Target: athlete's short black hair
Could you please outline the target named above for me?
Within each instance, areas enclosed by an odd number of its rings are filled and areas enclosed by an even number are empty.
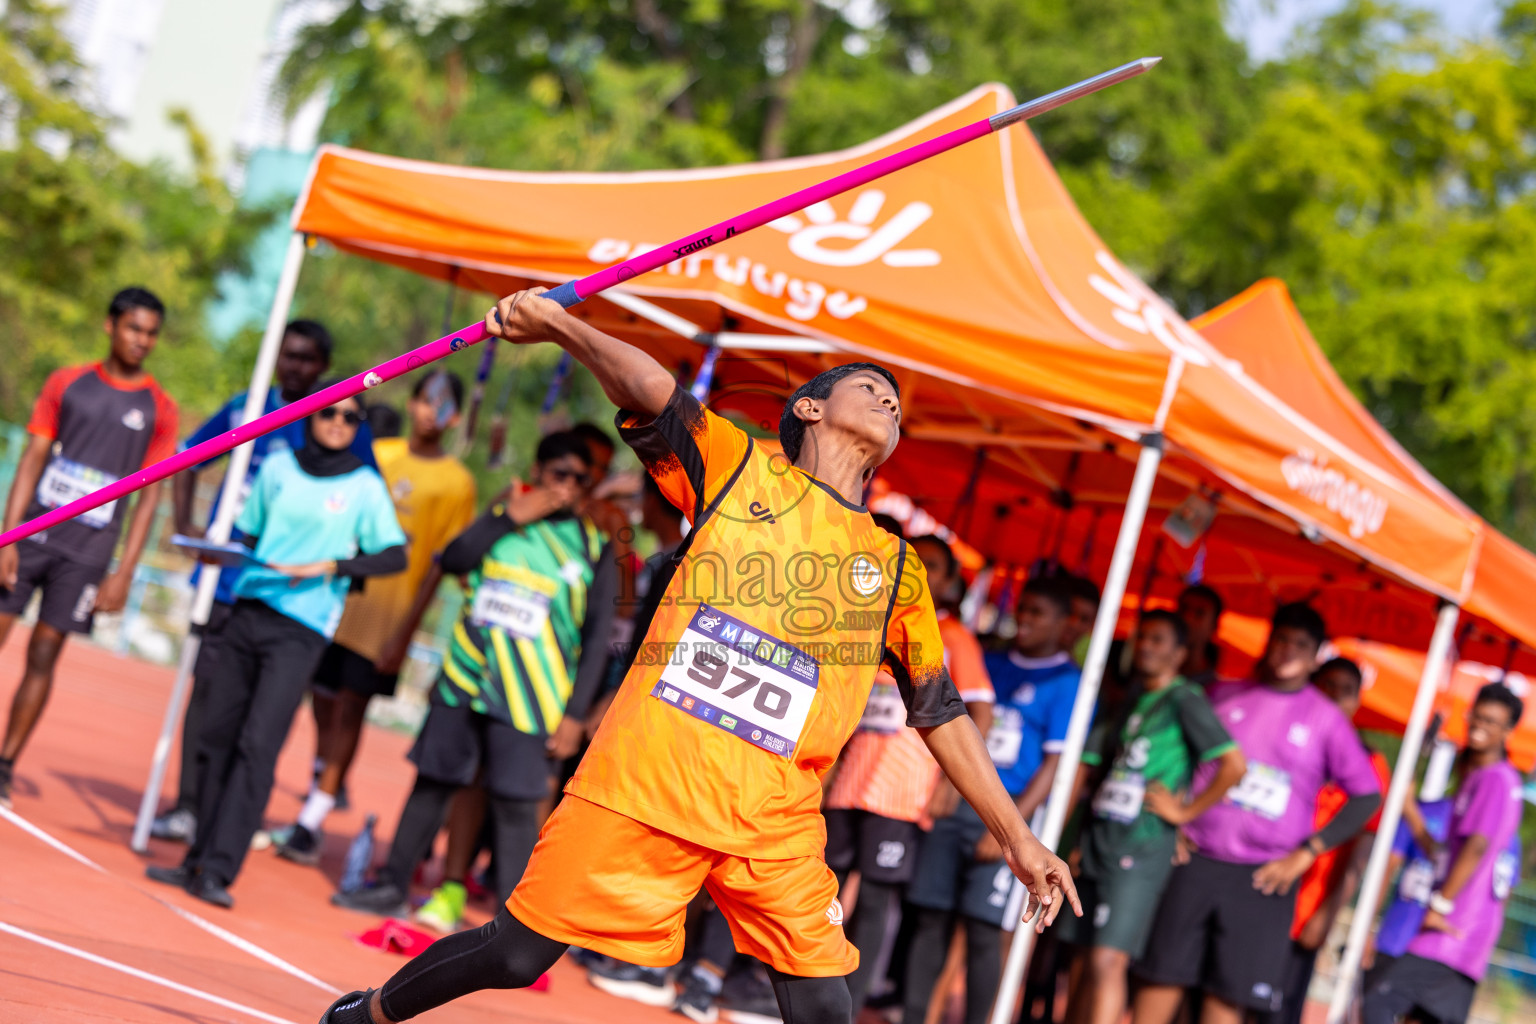
[[[914,547],[921,542],[936,545],[941,549],[946,561],[948,574],[953,575],[960,567],[960,562],[949,543],[936,534],[928,534],[909,539],[909,545]]]
[[[331,363],[334,345],[333,338],[327,328],[317,321],[306,319],[296,319],[288,323],[284,329],[284,335],[295,334],[310,340],[315,344],[327,366]]]
[[[1188,647],[1188,627],[1184,620],[1173,611],[1165,609],[1155,609],[1146,612],[1140,616],[1139,624],[1144,627],[1150,624],[1161,623],[1167,625],[1174,633],[1179,646]]]
[[[1292,628],[1302,630],[1320,647],[1327,638],[1326,624],[1321,614],[1305,602],[1294,602],[1283,605],[1276,610],[1272,620],[1272,631],[1282,628]]]
[[[1202,583],[1187,586],[1180,594],[1180,601],[1187,597],[1197,597],[1206,600],[1214,607],[1217,620],[1221,617],[1224,611],[1224,601],[1220,594],[1211,586]]]
[[[792,462],[798,458],[803,442],[806,422],[794,413],[794,406],[802,397],[823,400],[829,397],[834,386],[841,380],[857,372],[873,372],[884,378],[900,397],[900,387],[893,374],[883,367],[871,362],[856,362],[833,367],[824,371],[800,386],[788,399],[782,412],[779,427],[779,437],[785,456]]]
[[[1314,682],[1327,673],[1337,671],[1343,672],[1352,678],[1357,691],[1363,687],[1363,674],[1361,668],[1354,660],[1340,656],[1331,659],[1323,664],[1314,671],[1311,678]]]
[[[544,464],[569,455],[577,457],[590,468],[592,461],[591,450],[586,440],[573,431],[565,430],[549,434],[541,439],[536,449],[535,460],[537,464]]]
[[[875,525],[899,538],[904,538],[904,531],[900,522],[891,515],[883,513],[876,513],[871,516]]]
[[[131,286],[122,289],[114,295],[109,304],[107,315],[109,319],[115,320],[128,311],[139,308],[145,309],[158,315],[164,321],[166,309],[163,303],[154,293],[140,286]]]
[[[1524,701],[1503,683],[1489,683],[1479,690],[1474,701],[1474,707],[1483,704],[1495,704],[1505,707],[1509,713],[1511,729],[1518,724],[1523,714]]]
[[[462,410],[464,404],[465,390],[465,384],[460,376],[448,370],[438,369],[422,375],[416,379],[411,394],[412,399],[420,398],[423,392],[431,380],[438,375],[445,378],[456,406]]]
[[[597,425],[589,421],[575,423],[568,431],[591,444],[596,444],[606,448],[610,451],[617,451],[617,445],[613,437]]]
[[[1062,616],[1070,615],[1071,593],[1060,576],[1039,576],[1028,580],[1022,590],[1021,595],[1037,595],[1045,598],[1056,606]]]

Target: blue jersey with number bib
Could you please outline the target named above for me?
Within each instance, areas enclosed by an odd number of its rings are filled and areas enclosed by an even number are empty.
[[[1029,658],[1016,651],[986,655],[986,666],[999,700],[994,706],[994,721],[987,738],[987,747],[1006,789],[1016,796],[1024,791],[1046,755],[1060,752],[1065,738],[1081,673],[1066,651],[1044,658]]]

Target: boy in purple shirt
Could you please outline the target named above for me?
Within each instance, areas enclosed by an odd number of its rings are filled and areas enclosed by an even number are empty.
[[[1481,689],[1469,715],[1467,742],[1462,764],[1462,783],[1454,801],[1444,861],[1447,866],[1438,876],[1416,936],[1364,996],[1362,1024],[1390,1024],[1406,1016],[1429,1017],[1443,1024],[1458,1024],[1468,1017],[1477,983],[1481,980],[1503,924],[1504,908],[1513,880],[1503,853],[1518,830],[1523,809],[1521,776],[1506,760],[1505,741],[1523,713],[1523,702],[1502,684],[1491,684]]]
[[[1280,1007],[1294,905],[1293,884],[1321,853],[1349,840],[1367,823],[1380,802],[1379,786],[1367,754],[1352,725],[1336,705],[1308,682],[1326,633],[1321,615],[1303,603],[1278,608],[1265,652],[1256,669],[1257,681],[1217,685],[1210,694],[1214,711],[1247,759],[1247,773],[1220,801],[1183,829],[1197,852],[1175,870],[1161,900],[1145,957],[1134,971],[1144,982],[1134,1001],[1134,1024],[1171,1024],[1187,988],[1205,991],[1201,1024],[1239,1024],[1247,1010],[1276,1010]],[[1328,825],[1316,832],[1313,827],[1317,794],[1329,780],[1338,784],[1350,798]],[[1190,791],[1199,793],[1211,782],[1216,766],[1209,762],[1196,773]]]

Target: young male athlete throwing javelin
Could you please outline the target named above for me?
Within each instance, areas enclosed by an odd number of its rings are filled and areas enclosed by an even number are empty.
[[[705,409],[650,355],[591,328],[534,289],[503,298],[486,320],[490,334],[516,343],[555,342],[592,371],[620,412],[617,424],[667,496],[693,523],[642,648],[503,912],[481,929],[441,939],[376,990],[346,995],[328,1010],[321,1024],[383,1024],[404,1021],[474,990],[528,986],[573,944],[641,965],[666,966],[681,958],[685,906],[704,884],[729,922],[737,948],[766,962],[786,1024],[848,1024],[853,1014],[845,978],[859,957],[843,933],[836,878],[825,863],[820,781],[859,722],[876,672],[883,662],[896,678],[908,715],[947,776],[996,837],[1010,866],[1042,905],[1029,919],[1042,930],[1067,903],[1082,913],[1067,867],[1029,833],[943,665],[938,626],[921,563],[902,541],[878,528],[859,501],[869,477],[898,444],[901,405],[895,378],[879,365],[856,363],[827,370],[792,394],[779,422],[784,455],[770,454],[740,430]],[[523,602],[530,620],[540,616],[538,594],[511,589],[506,600]]]

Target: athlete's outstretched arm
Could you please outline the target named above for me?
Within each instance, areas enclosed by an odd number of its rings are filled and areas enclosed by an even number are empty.
[[[637,348],[601,332],[570,314],[555,301],[543,298],[544,288],[528,289],[503,298],[485,319],[488,334],[518,344],[554,342],[594,374],[609,399],[621,409],[652,417],[660,414],[677,385],[673,375],[652,357]]]
[[[979,731],[968,716],[960,716],[941,725],[918,730],[948,779],[981,818],[1000,845],[1012,872],[1042,901],[1044,913],[1037,914],[1034,923],[1038,932],[1054,921],[1064,903],[1069,903],[1075,915],[1082,916],[1081,904],[1067,865],[1032,834],[1000,779]]]

